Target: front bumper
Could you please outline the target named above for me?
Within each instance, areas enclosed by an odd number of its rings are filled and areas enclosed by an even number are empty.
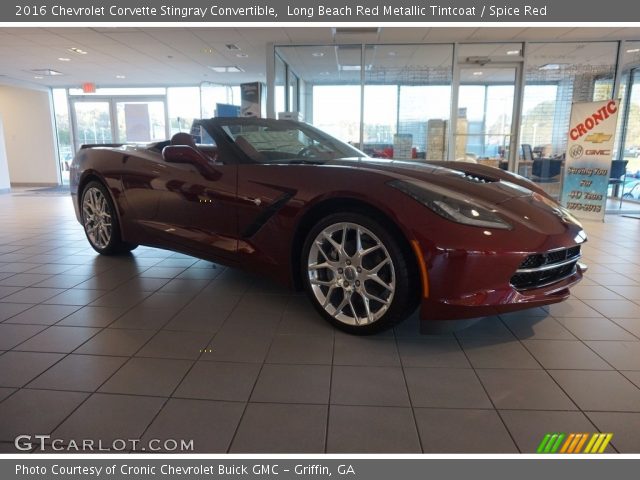
[[[578,261],[574,271],[558,280],[543,286],[524,289],[515,288],[511,283],[511,278],[527,255],[526,253],[502,254],[489,254],[485,252],[461,252],[457,254],[449,252],[434,261],[429,270],[430,291],[428,296],[421,299],[420,319],[424,321],[461,319],[488,316],[542,306],[563,301],[570,295],[569,288],[578,283],[586,270],[586,266]]]

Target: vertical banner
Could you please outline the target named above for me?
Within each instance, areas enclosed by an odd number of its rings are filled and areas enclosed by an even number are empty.
[[[617,122],[619,99],[595,102],[573,103],[572,108],[563,183],[562,203],[568,210],[579,218],[597,220],[604,220],[610,172]]]

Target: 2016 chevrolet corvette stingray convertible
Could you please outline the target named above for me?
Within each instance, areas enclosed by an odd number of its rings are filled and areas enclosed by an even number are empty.
[[[472,163],[375,160],[309,125],[292,121],[250,118],[219,118],[197,121],[196,135],[178,133],[169,141],[145,145],[85,145],[78,151],[71,168],[72,196],[78,218],[93,249],[105,255],[127,252],[141,244],[177,251],[222,264],[248,269],[293,287],[306,290],[317,310],[332,324],[351,333],[373,333],[401,321],[419,306],[421,321],[479,317],[563,301],[582,276],[581,245],[587,238],[579,222],[534,184],[521,177],[499,169]]]

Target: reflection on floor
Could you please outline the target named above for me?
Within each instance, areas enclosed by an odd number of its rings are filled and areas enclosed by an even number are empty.
[[[193,439],[196,452],[532,452],[547,432],[614,432],[609,451],[640,453],[640,281],[639,270],[640,221],[619,217],[586,226],[591,238],[583,250],[591,271],[569,301],[548,308],[489,318],[466,330],[435,336],[419,336],[415,316],[390,333],[362,339],[336,332],[320,319],[303,297],[254,277],[179,254],[141,247],[131,257],[101,258],[90,249],[73,215],[69,198],[7,195],[0,197],[0,451],[15,451],[13,441],[18,434],[49,434],[64,441],[92,439],[108,444],[114,439]]]

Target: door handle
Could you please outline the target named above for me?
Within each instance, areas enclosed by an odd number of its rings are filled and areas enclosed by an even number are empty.
[[[250,202],[256,205],[256,206],[260,206],[262,202],[263,201],[259,198],[246,197],[242,197],[243,200]]]

